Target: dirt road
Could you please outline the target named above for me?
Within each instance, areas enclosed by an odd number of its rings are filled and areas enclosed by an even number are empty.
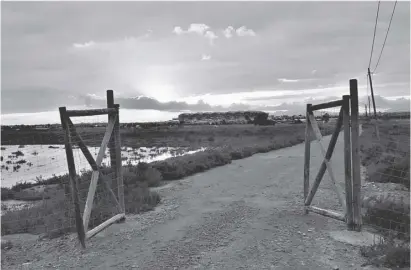
[[[86,250],[81,251],[74,234],[66,238],[47,241],[33,241],[25,243],[22,248],[13,248],[2,253],[2,266],[8,269],[206,269],[364,269],[360,266],[364,261],[357,248],[333,240],[329,235],[330,231],[345,230],[344,223],[313,214],[304,215],[302,188],[304,144],[296,146],[250,157],[219,168],[178,181],[171,182],[157,191],[163,196],[163,203],[154,211],[142,215],[128,216],[126,223],[114,225],[91,240]],[[338,201],[329,183],[328,175],[326,173],[315,200],[315,204],[330,209],[338,209]],[[335,174],[342,184],[343,178],[342,133],[332,161],[335,168]],[[321,155],[317,145],[312,145],[311,179],[315,177],[321,161]]]

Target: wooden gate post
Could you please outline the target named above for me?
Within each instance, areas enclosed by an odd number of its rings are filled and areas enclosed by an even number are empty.
[[[350,95],[343,95],[343,115],[344,137],[344,154],[345,176],[345,180],[346,202],[346,221],[348,230],[353,230],[354,226],[353,225],[353,213],[352,192],[353,194],[352,188],[351,159],[351,139],[350,116]]]
[[[311,108],[312,104],[307,104],[306,109],[306,117],[305,138],[305,144],[304,165],[304,202],[306,201],[309,191],[309,182],[310,162],[310,149],[311,143],[310,128],[310,124],[309,115]],[[305,206],[305,214],[308,214],[308,211]]]
[[[76,226],[76,228],[79,240],[83,248],[85,248],[85,229],[83,225],[83,220],[81,215],[80,208],[79,196],[76,178],[76,172],[74,158],[72,148],[71,146],[70,127],[67,120],[68,118],[66,111],[66,107],[60,107],[59,110],[62,127],[65,132],[65,149],[68,167],[69,173],[69,177],[71,186],[72,198],[74,206]]]
[[[109,141],[108,146],[110,154],[110,163],[112,171],[115,175],[116,171],[115,165],[116,163],[116,158],[115,145],[114,136],[111,136]],[[114,108],[114,101],[113,90],[108,90],[106,91],[107,99],[107,108],[110,109]],[[113,114],[109,113],[108,116],[108,122],[113,121]]]
[[[122,209],[123,213],[125,213],[124,189],[123,180],[121,152],[120,126],[119,125],[119,104],[115,104],[114,107],[116,109],[117,115],[115,121],[113,133],[114,137],[115,157],[116,162],[115,163],[115,174],[117,182],[118,196],[118,200]]]
[[[361,207],[361,176],[360,167],[359,144],[359,120],[358,97],[358,83],[356,79],[350,79],[350,88],[351,110],[351,135],[352,143],[351,141],[352,149],[352,166],[353,200],[353,217],[355,229],[358,231],[361,231],[362,224]]]
[[[109,144],[110,154],[110,160],[112,172],[114,173],[117,184],[118,200],[122,209],[123,213],[125,213],[124,190],[123,180],[122,173],[121,147],[120,135],[119,116],[119,104],[114,104],[113,90],[107,90],[107,108],[114,108],[115,112],[108,115],[110,122],[110,118],[114,122],[114,126],[113,133],[110,140]],[[111,118],[116,117],[115,120]],[[124,222],[124,219],[120,220]]]

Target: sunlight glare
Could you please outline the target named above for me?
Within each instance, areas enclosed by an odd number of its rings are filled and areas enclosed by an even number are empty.
[[[159,101],[160,102],[169,102],[175,100],[177,97],[178,99],[174,86],[166,84],[165,84],[149,83],[151,84],[146,84],[143,88],[143,90],[145,94],[145,96],[153,98]]]

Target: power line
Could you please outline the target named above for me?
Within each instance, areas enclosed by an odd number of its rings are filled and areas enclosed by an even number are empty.
[[[370,67],[372,58],[374,45],[375,41],[376,34],[376,30],[378,22],[378,18],[380,5],[380,1],[379,0],[378,4],[376,16],[374,31],[373,38],[372,46],[371,51],[369,62],[368,68]]]
[[[376,65],[372,73],[374,73],[377,68],[381,58],[386,42],[387,38],[390,28],[393,17],[395,10],[397,2],[396,0],[395,2],[392,13],[389,24],[386,34],[385,38],[380,54]]]

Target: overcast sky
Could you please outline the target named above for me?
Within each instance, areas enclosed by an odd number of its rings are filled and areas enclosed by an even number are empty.
[[[1,19],[2,46],[1,79],[2,114],[54,111],[60,106],[99,105],[98,99],[105,96],[105,89],[113,89],[122,108],[149,109],[170,111],[197,110],[223,109],[283,108],[303,108],[307,101],[329,100],[348,93],[348,82],[352,77],[359,80],[361,95],[366,95],[366,73],[370,54],[377,2],[147,2],[2,2]],[[408,2],[398,2],[388,38],[379,66],[374,77],[375,91],[386,107],[396,107],[398,98],[410,95],[410,10]],[[372,70],[380,52],[394,2],[381,2]],[[126,98],[141,97],[136,102]]]

